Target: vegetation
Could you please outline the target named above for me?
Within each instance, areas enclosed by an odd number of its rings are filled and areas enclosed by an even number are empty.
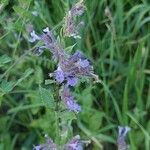
[[[150,122],[149,118],[150,110],[150,44],[150,2],[147,0],[138,0],[134,1],[126,0],[85,0],[86,11],[81,18],[85,23],[80,33],[81,39],[67,38],[62,38],[62,30],[63,19],[70,8],[78,0],[1,0],[0,3],[0,150],[28,150],[33,148],[33,145],[37,145],[45,142],[44,135],[47,134],[59,145],[64,144],[75,135],[80,135],[81,139],[91,141],[86,150],[97,150],[101,149],[112,150],[117,149],[118,126],[128,126],[132,129],[129,133],[128,143],[131,150],[150,150]],[[100,83],[94,83],[90,80],[83,78],[73,89],[73,94],[77,101],[82,106],[82,111],[77,114],[68,110],[58,111],[54,110],[55,101],[59,101],[58,91],[59,85],[56,86],[55,80],[49,77],[49,73],[52,73],[57,67],[50,52],[46,51],[40,56],[35,56],[35,50],[41,43],[34,44],[29,42],[30,32],[34,29],[39,35],[46,26],[53,30],[55,35],[67,52],[72,54],[78,49],[84,53],[87,58],[91,61],[95,72],[100,77]]]

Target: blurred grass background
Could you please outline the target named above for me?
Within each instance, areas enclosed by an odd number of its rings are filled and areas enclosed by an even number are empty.
[[[130,143],[131,150],[150,150],[150,57],[150,2],[147,0],[89,0],[85,0],[85,4],[87,8],[85,13],[82,19],[86,22],[82,31],[82,38],[77,40],[71,39],[65,39],[66,44],[62,43],[67,47],[77,43],[73,50],[80,49],[93,63],[96,75],[98,74],[103,83],[91,84],[93,83],[82,83],[77,86],[74,93],[77,99],[83,108],[83,112],[78,115],[77,120],[74,114],[69,115],[65,112],[61,114],[60,118],[66,119],[69,127],[73,125],[73,131],[69,134],[80,134],[83,139],[89,139],[92,141],[87,149],[98,150],[102,147],[106,150],[116,149],[117,125],[129,125],[132,129],[129,136],[128,144]],[[34,28],[39,34],[46,27],[55,28],[55,33],[60,34],[60,26],[63,18],[75,0],[1,0],[0,5],[0,150],[5,150],[18,149],[25,150],[32,149],[33,144],[41,143],[44,139],[43,136],[46,132],[57,142],[59,141],[58,130],[57,115],[50,109],[43,106],[40,95],[43,91],[39,85],[44,86],[45,80],[49,78],[47,73],[53,72],[56,67],[48,52],[44,52],[43,56],[37,57],[32,52],[35,45],[28,42],[30,29]]]

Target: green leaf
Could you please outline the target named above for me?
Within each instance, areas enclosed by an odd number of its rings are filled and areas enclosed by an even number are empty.
[[[3,81],[0,83],[0,105],[1,105],[3,98],[2,98],[5,94],[10,92],[10,90],[11,92],[14,86],[14,82],[9,82],[5,80],[1,80]]]
[[[35,74],[34,72],[35,79],[37,84],[41,84],[43,81],[44,77],[43,76],[43,72],[41,68],[42,67],[36,67]]]
[[[23,77],[23,79],[28,77],[31,73],[33,73],[34,70],[32,68],[28,68],[30,69],[27,69],[23,75],[22,79]]]
[[[100,112],[96,111],[92,113],[94,114],[90,116],[89,121],[90,121],[89,128],[94,131],[95,129],[95,131],[99,129],[102,123],[102,121],[104,114]]]
[[[0,85],[0,92],[1,90],[4,94],[9,92],[13,89],[14,85],[14,82],[9,81],[11,82],[9,82],[5,80],[3,80]]]
[[[77,119],[75,115],[75,113],[67,111],[64,111],[60,113],[59,116],[64,122],[71,121],[75,119]]]
[[[45,85],[47,85],[55,83],[57,82],[54,80],[47,79],[49,80],[45,80]]]
[[[3,66],[5,66],[3,65],[11,61],[12,60],[9,56],[5,55],[1,55],[3,56],[0,56],[0,67]]]
[[[15,113],[20,111],[24,111],[30,109],[31,109],[35,108],[40,107],[45,105],[43,104],[38,103],[40,104],[27,105],[23,105],[22,107],[22,105],[11,109],[7,112],[10,113]]]
[[[2,133],[7,124],[9,120],[9,117],[7,116],[2,116],[4,117],[0,117],[0,124],[1,122],[0,129],[1,134]]]
[[[115,145],[116,141],[111,137],[103,134],[99,134],[94,137],[100,138],[99,139],[107,142],[114,143]]]
[[[19,5],[25,7],[25,8],[29,7],[29,6],[31,2],[31,0],[17,0],[19,1]]]
[[[0,150],[4,150],[4,144],[2,142],[0,145]]]
[[[18,80],[14,86],[18,85],[20,83],[34,72],[35,71],[31,68],[28,68],[24,73],[20,79]]]
[[[76,42],[75,44],[66,48],[65,47],[65,51],[70,52],[71,53],[73,49],[76,45]]]
[[[55,105],[53,96],[50,90],[48,90],[40,86],[39,85],[39,89],[41,100],[44,104],[45,105],[49,108],[55,108]]]

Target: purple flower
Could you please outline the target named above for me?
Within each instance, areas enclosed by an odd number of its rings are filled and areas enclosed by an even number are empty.
[[[55,72],[55,77],[57,82],[62,83],[64,80],[64,74],[62,70],[60,70],[62,69],[58,67],[58,68]]]
[[[89,66],[89,61],[87,59],[83,60],[80,59],[79,61],[79,65],[84,68]]]
[[[39,145],[40,146],[34,146],[33,150],[41,150],[43,146]]]
[[[75,86],[77,84],[78,80],[78,78],[85,76],[94,77],[93,68],[89,61],[87,60],[81,52],[78,51],[74,53],[74,54],[67,57],[64,57],[64,59],[60,61],[58,65],[58,69],[56,70],[54,75],[57,82],[62,83],[64,81],[66,82],[69,87],[69,85],[71,86]]]
[[[49,29],[48,27],[44,29],[43,28],[43,33],[41,35],[37,35],[34,30],[30,33],[31,37],[29,40],[30,42],[41,41],[43,42],[43,45],[37,48],[40,50],[40,54],[42,53],[44,49],[49,49],[53,55],[53,58],[56,60],[62,59],[66,54],[65,52],[61,47],[59,43],[55,38],[53,34]]]
[[[118,128],[119,132],[118,130],[119,134],[119,138],[121,136],[125,137],[127,134],[131,129],[130,127],[126,126],[125,127],[119,126]]]
[[[34,42],[41,39],[40,38],[37,34],[36,34],[34,30],[30,33],[31,37],[29,40],[29,42]]]
[[[90,76],[95,78],[93,71],[93,68],[90,63],[80,51],[75,52],[73,55],[70,55],[65,52],[64,49],[62,49],[60,45],[51,32],[48,27],[43,30],[43,34],[39,36],[33,31],[31,33],[31,37],[30,41],[33,42],[38,41],[42,41],[43,43],[44,44],[36,49],[36,54],[39,55],[43,53],[44,49],[49,49],[53,55],[54,60],[58,60],[58,67],[56,71],[54,72],[54,76],[57,82],[60,83],[64,82],[69,86],[74,86],[77,84],[79,76]]]
[[[67,80],[67,85],[70,86],[68,85],[72,86],[75,86],[77,84],[78,80],[76,77],[68,77]]]
[[[67,106],[69,110],[76,112],[74,113],[79,113],[81,111],[81,107],[76,103],[72,97],[71,97],[65,101]]]
[[[71,111],[76,112],[74,113],[79,113],[81,111],[81,107],[74,101],[74,97],[72,96],[69,88],[67,87],[69,86],[63,86],[61,90],[60,91],[60,96],[62,100],[65,104],[67,108]]]
[[[83,144],[80,139],[80,137],[81,136],[77,135],[71,139],[65,146],[65,150],[83,150]]]
[[[76,25],[75,20],[74,22],[74,18],[77,16],[80,16],[84,13],[85,7],[83,3],[83,0],[81,0],[81,1],[77,3],[73,6],[65,17],[64,31],[64,35],[69,37],[80,38],[82,38],[78,35],[78,31],[80,28],[82,24],[83,26],[83,22],[81,22]]]
[[[127,144],[125,140],[127,134],[131,129],[131,128],[127,126],[123,127],[119,126],[118,129],[119,130],[118,133],[119,131],[118,136],[117,142],[118,150],[127,150],[129,146]]]
[[[71,11],[72,16],[80,16],[84,13],[85,7],[83,1],[84,0],[81,0],[81,1],[77,3],[72,7],[70,11]]]
[[[34,146],[33,150],[57,150],[57,146],[53,141],[52,139],[47,136],[49,135],[45,135],[46,141],[46,143],[45,144],[37,145],[39,146]]]
[[[88,144],[91,142],[89,141],[81,141],[80,136],[78,135],[74,136],[68,143],[64,145],[60,145],[60,146],[55,144],[51,139],[52,138],[49,138],[46,134],[46,137],[47,139],[45,144],[42,144],[38,146],[34,146],[33,150],[83,150],[83,144],[86,144],[84,143]]]

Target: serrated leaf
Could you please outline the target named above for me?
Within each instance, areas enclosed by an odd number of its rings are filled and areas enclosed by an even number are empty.
[[[1,55],[3,56],[0,56],[0,67],[9,62],[12,60],[9,56],[5,55]]]
[[[50,90],[48,90],[40,86],[39,87],[40,97],[42,102],[45,103],[43,104],[49,108],[55,108],[55,105],[53,96]]]
[[[43,74],[41,67],[37,67],[34,74],[35,74],[36,83],[39,84],[41,84],[43,81],[43,77],[44,79]]]
[[[9,81],[11,82],[9,82],[5,80],[3,80],[0,85],[0,92],[1,90],[4,94],[9,92],[13,89],[14,85],[14,82]]]
[[[2,98],[4,94],[5,96],[5,94],[10,92],[10,90],[11,92],[14,86],[14,82],[9,82],[5,80],[1,80],[3,81],[0,83],[0,106],[1,104],[3,99]]]

